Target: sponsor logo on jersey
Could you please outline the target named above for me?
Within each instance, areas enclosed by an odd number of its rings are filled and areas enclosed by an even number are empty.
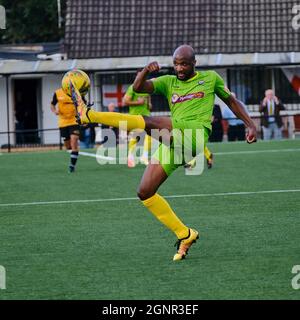
[[[195,93],[191,93],[186,95],[180,96],[178,94],[174,93],[171,98],[172,105],[173,104],[179,103],[194,99],[202,98],[204,96],[204,92],[197,92]]]

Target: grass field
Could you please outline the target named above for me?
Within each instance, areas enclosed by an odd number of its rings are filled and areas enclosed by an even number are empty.
[[[0,290],[0,299],[183,299],[300,299],[300,291],[292,288],[292,267],[300,264],[300,140],[275,142],[262,142],[252,145],[241,143],[210,144],[211,149],[215,154],[215,164],[212,170],[205,170],[201,176],[185,176],[182,168],[174,173],[160,190],[160,194],[169,196],[180,195],[168,199],[174,209],[186,224],[200,230],[200,239],[190,251],[186,261],[173,262],[175,236],[161,225],[141,204],[136,198],[136,189],[144,169],[141,165],[133,169],[118,165],[101,166],[91,157],[80,157],[76,174],[67,174],[68,154],[62,151],[4,154],[0,155],[0,264],[6,268],[6,290]]]

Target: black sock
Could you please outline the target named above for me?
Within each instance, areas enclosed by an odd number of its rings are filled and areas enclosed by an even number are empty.
[[[78,157],[79,152],[77,151],[72,151],[70,157],[70,166],[75,167]]]

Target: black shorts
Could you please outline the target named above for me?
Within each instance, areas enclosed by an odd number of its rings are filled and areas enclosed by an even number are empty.
[[[79,136],[80,130],[80,129],[79,125],[70,125],[72,126],[68,126],[60,128],[60,133],[62,138],[63,136],[64,140],[65,141],[70,140],[70,136],[72,135],[76,135]]]

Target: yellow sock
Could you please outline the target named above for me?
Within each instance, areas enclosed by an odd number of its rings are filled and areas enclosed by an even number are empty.
[[[145,151],[148,152],[151,150],[151,136],[147,135],[145,135],[144,142],[144,148],[143,146],[144,153]]]
[[[132,138],[129,140],[128,153],[131,154],[132,154],[134,150],[137,143],[137,139],[136,138]]]
[[[196,158],[193,158],[192,160],[188,162],[193,168],[196,164]]]
[[[88,116],[90,119],[92,123],[99,123],[110,126],[114,127],[119,128],[120,122],[127,122],[127,131],[130,131],[134,129],[145,129],[145,123],[144,118],[140,115],[133,115],[111,112],[98,112],[96,111],[91,109],[88,114]]]
[[[209,149],[205,146],[204,151],[205,158],[208,159],[211,157],[211,153]]]
[[[148,208],[149,211],[155,215],[158,220],[162,222],[165,226],[175,233],[178,239],[181,239],[187,237],[189,232],[189,228],[182,223],[180,219],[179,219],[171,208],[166,200],[157,193],[146,200],[142,201],[144,205]]]

